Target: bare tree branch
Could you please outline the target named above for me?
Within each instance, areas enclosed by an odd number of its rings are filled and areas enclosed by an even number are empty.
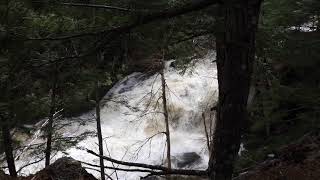
[[[123,168],[113,167],[109,166],[105,166],[106,169],[118,170],[119,171],[134,172],[143,172],[152,173],[156,172],[154,170],[144,169],[135,169],[131,168],[133,169]],[[100,168],[100,166],[98,165],[93,164],[81,161],[78,161],[85,165],[93,167]]]
[[[88,167],[83,167],[86,169],[93,170],[98,172],[102,172],[99,170],[94,168]],[[107,179],[113,180],[112,177],[107,174],[104,175],[107,177],[109,178]]]
[[[112,6],[108,5],[94,4],[75,3],[65,3],[61,2],[63,3],[55,2],[49,2],[49,4],[62,5],[66,6],[81,7],[89,8],[102,9],[113,10],[129,12],[136,11],[131,9],[120,7]],[[35,3],[45,3],[47,2],[35,1],[37,2],[32,2]]]
[[[131,166],[149,169],[156,171],[156,170],[159,172],[152,172],[152,175],[165,175],[170,174],[183,175],[202,176],[206,176],[208,175],[208,171],[206,170],[195,170],[177,169],[168,169],[167,167],[156,165],[152,165],[140,163],[136,163],[132,162],[121,161],[104,156],[100,156],[100,155],[92,151],[87,149],[86,151],[90,154],[95,155],[93,156],[101,157],[106,160],[112,162],[123,165],[127,166]]]
[[[19,173],[25,168],[31,165],[36,164],[40,162],[46,158],[44,157],[40,159],[27,164],[26,164],[19,168],[20,169],[16,172]]]

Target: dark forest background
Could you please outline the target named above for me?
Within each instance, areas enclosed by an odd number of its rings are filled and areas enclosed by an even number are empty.
[[[151,74],[160,70],[159,59],[165,50],[165,59],[176,59],[177,68],[184,68],[192,59],[204,56],[209,50],[216,50],[215,40],[222,28],[219,5],[210,5],[198,11],[191,11],[175,17],[164,15],[146,23],[146,17],[159,13],[186,7],[196,1],[178,0],[167,1],[161,0],[124,0],[54,1],[4,0],[0,3],[0,94],[0,144],[5,144],[5,133],[15,130],[30,132],[24,125],[31,125],[52,114],[52,95],[55,88],[55,109],[63,109],[62,117],[74,117],[93,109],[96,105],[90,100],[95,99],[96,91],[102,96],[117,82],[130,73],[138,71]],[[282,146],[292,142],[306,134],[320,131],[320,0],[265,0],[261,6],[255,47],[256,51],[249,96],[254,97],[248,108],[248,120],[243,126],[242,141],[246,149],[236,161],[235,172],[264,160]],[[19,148],[20,141],[13,138],[13,149]],[[98,79],[100,84],[98,91],[95,83]],[[0,145],[0,153],[4,151],[5,146]],[[94,7],[89,4],[102,5]]]

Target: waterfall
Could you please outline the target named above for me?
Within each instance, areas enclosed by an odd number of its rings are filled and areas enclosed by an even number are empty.
[[[104,140],[105,155],[119,160],[139,162],[158,165],[165,163],[165,156],[166,144],[164,134],[162,133],[165,129],[160,94],[161,96],[161,82],[160,75],[155,74],[151,76],[140,73],[133,73],[116,84],[105,96],[102,101],[101,114],[102,131]],[[206,57],[192,61],[184,73],[169,66],[173,61],[168,61],[165,71],[165,76],[167,84],[168,100],[171,135],[171,153],[173,161],[173,167],[178,169],[181,164],[180,160],[186,153],[199,155],[200,159],[195,163],[185,168],[202,169],[207,168],[208,158],[208,153],[203,125],[201,121],[201,114],[214,104],[217,98],[217,94],[218,86],[216,76],[216,67],[213,61],[215,57],[215,53],[209,53]],[[67,155],[75,159],[95,164],[99,164],[99,159],[83,150],[85,148],[98,152],[97,137],[87,137],[75,146],[70,148],[63,152],[58,152],[54,157],[54,159]],[[89,121],[84,124],[82,123],[75,123],[58,131],[66,137],[75,136],[86,131],[94,131],[96,127],[95,122]],[[142,173],[122,172],[118,171],[117,173],[120,179],[138,179],[146,174]],[[21,173],[26,174],[34,173],[44,167],[44,161],[31,165],[23,169]],[[17,162],[18,168],[29,162],[34,158],[31,153],[26,152],[21,156]],[[83,121],[91,117],[94,111],[85,114],[80,117]],[[100,176],[98,172],[87,170],[91,173],[98,177]],[[106,173],[116,177],[112,170],[107,170]],[[106,166],[113,166],[110,162],[105,162]]]

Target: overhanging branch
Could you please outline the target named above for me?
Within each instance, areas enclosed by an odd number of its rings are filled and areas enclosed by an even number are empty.
[[[62,3],[64,2],[60,3],[58,2],[56,3],[50,2],[50,4],[62,5],[66,6],[81,7],[89,8],[104,9],[113,10],[129,12],[133,11],[135,11],[127,8],[112,6],[108,5],[92,4],[76,3]],[[43,2],[35,2],[38,3],[45,3]]]
[[[58,37],[36,38],[30,38],[26,40],[63,40],[88,36],[94,36],[112,32],[125,33],[141,25],[149,24],[150,23],[155,21],[168,19],[195,11],[197,11],[218,3],[218,0],[202,0],[200,1],[195,1],[192,3],[187,4],[179,8],[174,8],[165,10],[161,12],[145,14],[137,18],[137,20],[130,24],[110,29],[106,29],[101,31],[95,32],[87,32],[74,35]]]

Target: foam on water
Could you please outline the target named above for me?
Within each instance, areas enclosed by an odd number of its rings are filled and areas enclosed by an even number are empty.
[[[160,96],[161,92],[161,82],[160,75],[155,75],[148,77],[141,73],[133,73],[114,86],[104,98],[101,110],[101,115],[102,131],[105,143],[104,150],[104,154],[111,157],[119,160],[139,162],[157,165],[161,164],[165,164],[166,145],[164,133],[159,133],[165,131],[164,127],[164,118],[162,112],[162,104]],[[191,168],[195,169],[205,169],[207,166],[208,156],[203,125],[200,120],[201,114],[205,109],[208,104],[211,105],[216,101],[217,97],[216,92],[218,88],[216,77],[216,67],[213,61],[215,57],[214,53],[210,53],[205,58],[194,60],[191,66],[182,74],[168,65],[165,71],[165,77],[168,88],[167,93],[169,111],[171,135],[171,152],[173,160],[173,166],[176,167],[175,161],[175,157],[186,152],[195,152],[201,156],[202,161]],[[70,148],[64,152],[58,152],[53,159],[67,155],[79,160],[95,164],[99,164],[99,159],[80,148],[86,148],[98,152],[97,137],[89,137],[79,143],[74,147]],[[75,123],[65,128],[60,132],[66,137],[75,136],[88,130],[95,130],[97,125],[93,122],[88,122],[85,126]],[[119,179],[138,179],[146,174],[142,173],[122,172],[118,171]],[[40,163],[34,164],[23,169],[21,173],[26,174],[33,173],[43,168],[45,162],[41,161]],[[25,152],[17,162],[18,169],[25,164],[34,160],[34,157],[27,152]],[[90,112],[80,117],[83,119],[90,118],[93,112]],[[87,170],[98,178],[100,174],[95,171]],[[113,165],[106,161],[104,165],[111,166]],[[107,170],[107,174],[111,174],[113,170]],[[117,176],[113,172],[112,177]],[[153,138],[147,139],[152,136]]]

